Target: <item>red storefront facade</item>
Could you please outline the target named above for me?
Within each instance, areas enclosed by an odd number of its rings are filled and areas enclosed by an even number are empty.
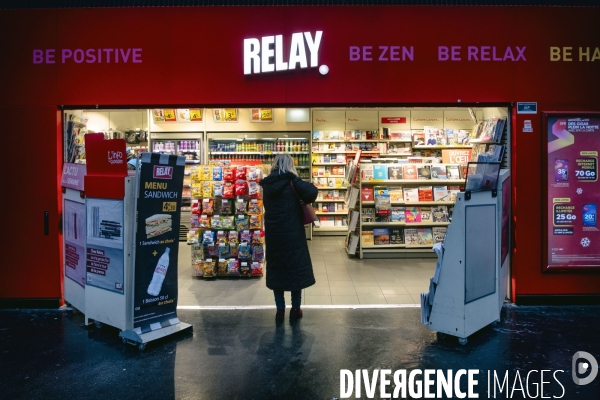
[[[2,218],[10,233],[4,238],[5,267],[0,274],[0,300],[39,300],[62,301],[61,219],[62,121],[61,107],[100,108],[122,107],[141,108],[188,106],[208,107],[233,106],[311,107],[320,106],[372,107],[501,105],[511,108],[512,230],[512,301],[525,301],[528,296],[563,295],[600,296],[599,270],[546,272],[542,264],[545,232],[543,205],[546,200],[543,186],[547,175],[543,157],[547,143],[543,120],[544,112],[592,112],[600,110],[600,33],[598,8],[542,7],[454,7],[401,6],[291,7],[216,7],[8,10],[0,12],[0,28],[5,39],[0,45],[2,56],[0,111],[5,131],[5,164],[19,177],[3,197]],[[273,50],[268,61],[248,58],[252,73],[244,74],[244,39],[250,40]],[[516,102],[537,102],[537,114],[518,114]],[[307,51],[290,59],[300,46]],[[531,121],[531,129],[524,129],[525,121]]]

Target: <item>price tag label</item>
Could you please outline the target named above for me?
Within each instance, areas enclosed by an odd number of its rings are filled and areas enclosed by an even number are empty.
[[[176,202],[163,202],[162,212],[175,212],[177,208]]]
[[[577,216],[575,212],[575,206],[568,204],[554,204],[554,226],[568,226],[573,225],[576,220],[577,220]]]
[[[597,181],[598,174],[597,167],[597,158],[576,158],[576,165],[575,176],[578,181]]]
[[[202,113],[201,109],[190,109],[190,120],[193,121],[202,121]]]
[[[272,109],[261,109],[261,120],[264,121],[271,121],[273,117],[272,113]]]

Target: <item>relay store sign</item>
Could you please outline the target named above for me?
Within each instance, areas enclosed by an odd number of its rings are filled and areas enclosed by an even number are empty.
[[[307,48],[310,55],[310,67],[318,67],[318,55],[323,31],[315,31],[314,40],[311,32],[295,33],[292,34],[288,60],[284,62],[283,35],[269,36],[265,36],[261,38],[254,38],[244,39],[244,74],[247,75],[278,71],[292,70],[297,68],[304,69],[308,67]],[[323,74],[328,73],[328,66],[322,66],[318,70]]]

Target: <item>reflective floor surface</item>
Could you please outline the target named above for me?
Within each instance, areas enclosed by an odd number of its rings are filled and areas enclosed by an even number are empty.
[[[509,305],[502,310],[502,320],[496,327],[488,326],[472,336],[464,347],[453,337],[441,338],[419,323],[419,308],[381,309],[306,309],[303,320],[275,323],[273,310],[179,310],[179,319],[193,325],[193,333],[181,333],[149,343],[144,352],[121,342],[116,328],[83,326],[83,315],[70,310],[0,310],[0,399],[333,399],[348,394],[347,377],[344,386],[340,380],[340,370],[366,369],[369,378],[375,370],[388,369],[392,372],[431,369],[457,372],[462,369],[479,369],[473,391],[481,398],[493,398],[492,384],[488,395],[488,372],[508,381],[503,393],[497,388],[496,398],[506,398],[510,386],[512,398],[541,398],[541,395],[566,399],[600,399],[600,376],[586,386],[576,386],[571,375],[573,354],[583,350],[600,360],[600,306],[528,307]],[[464,375],[455,389],[467,391],[467,379]],[[367,389],[363,381],[360,398],[367,398]],[[382,398],[378,382],[373,398]],[[407,398],[419,398],[416,394],[408,392]]]

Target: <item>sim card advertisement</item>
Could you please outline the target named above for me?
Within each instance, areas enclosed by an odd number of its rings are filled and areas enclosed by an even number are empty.
[[[547,216],[547,239],[546,270],[594,269],[600,267],[600,228],[597,222],[597,211],[600,204],[600,185],[598,181],[598,152],[600,140],[600,115],[595,117],[577,116],[548,116],[547,121]]]

